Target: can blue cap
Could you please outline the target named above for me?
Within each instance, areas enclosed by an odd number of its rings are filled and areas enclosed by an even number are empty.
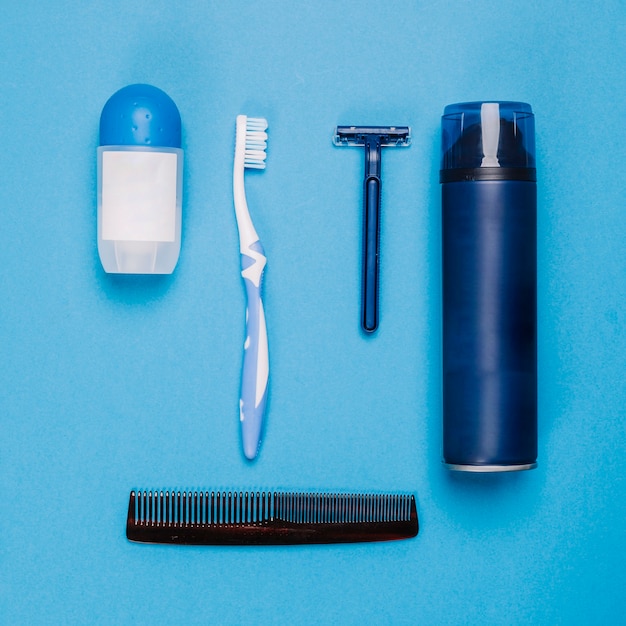
[[[441,170],[484,168],[535,168],[535,145],[534,116],[530,105],[522,102],[500,101],[487,101],[452,104],[445,107],[442,119],[442,153]]]
[[[124,145],[181,148],[181,116],[173,100],[163,91],[149,84],[132,84],[121,89],[111,96],[103,108],[100,120],[100,146]]]

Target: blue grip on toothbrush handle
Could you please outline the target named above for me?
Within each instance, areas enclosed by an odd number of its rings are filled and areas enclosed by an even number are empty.
[[[268,356],[267,337],[264,312],[261,297],[261,287],[254,284],[251,280],[244,278],[247,296],[247,317],[246,340],[244,350],[241,389],[241,423],[244,454],[249,459],[255,458],[259,445],[267,395]],[[257,403],[258,388],[263,391]]]
[[[379,252],[379,216],[380,194],[380,179],[374,175],[365,179],[364,190],[364,217],[362,295],[362,327],[367,332],[374,332],[378,325],[378,294]]]

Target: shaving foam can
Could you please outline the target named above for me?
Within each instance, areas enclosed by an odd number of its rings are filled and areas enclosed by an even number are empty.
[[[443,461],[450,469],[477,472],[499,472],[530,469],[536,466],[537,452],[536,245],[536,186],[534,116],[531,107],[524,102],[494,102],[455,103],[446,107],[442,119],[442,158],[440,176],[442,187],[443,325]]]

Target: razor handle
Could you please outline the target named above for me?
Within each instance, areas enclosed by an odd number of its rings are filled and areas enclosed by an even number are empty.
[[[361,321],[363,330],[367,332],[374,332],[378,326],[379,237],[380,229],[381,163],[381,143],[379,137],[365,137],[365,163],[363,233],[362,284],[362,312]]]

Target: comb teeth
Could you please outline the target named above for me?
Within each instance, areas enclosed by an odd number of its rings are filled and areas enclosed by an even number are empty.
[[[198,492],[140,491],[136,493],[132,491],[130,497],[128,521],[134,524],[142,525],[175,527],[179,526],[198,525],[256,523],[269,520],[273,514],[271,506],[272,504],[271,493],[227,492]]]
[[[410,519],[412,496],[398,495],[323,494],[313,493],[281,493],[275,494],[276,502],[276,518],[282,520],[294,523],[309,524],[347,524],[354,523],[406,521]]]
[[[267,544],[328,543],[408,538],[417,535],[418,525],[415,498],[410,495],[386,495],[303,493],[288,492],[194,491],[131,491],[127,522],[127,536],[130,540],[157,543],[218,544]]]

